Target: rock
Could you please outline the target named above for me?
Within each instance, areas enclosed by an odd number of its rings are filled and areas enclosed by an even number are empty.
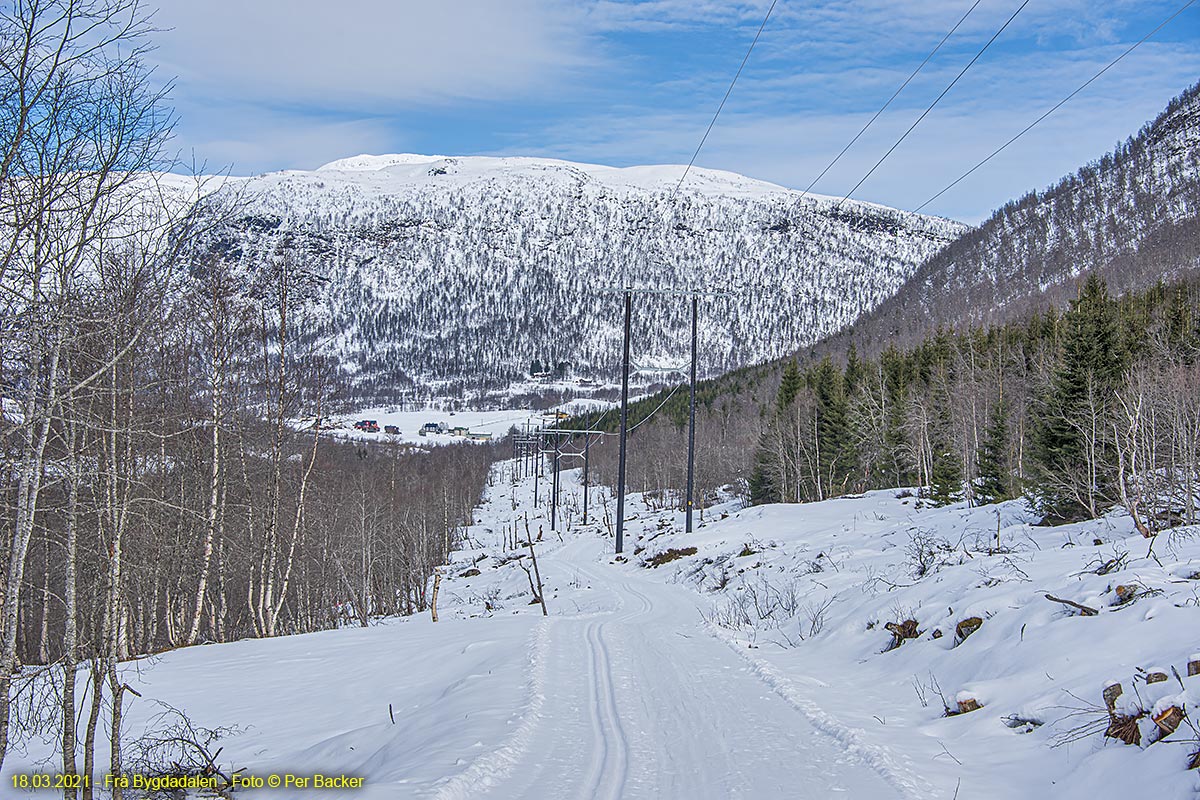
[[[476,568],[470,568],[459,574],[459,577],[462,578],[478,576],[481,574],[480,570]]]
[[[960,621],[956,627],[956,635],[960,642],[965,640],[981,627],[983,620],[979,617],[969,617]]]
[[[1115,588],[1116,602],[1117,605],[1128,603],[1136,597],[1137,593],[1137,587],[1130,585],[1119,585]]]
[[[1166,671],[1160,668],[1152,668],[1146,672],[1145,680],[1147,684],[1151,684],[1168,681],[1169,677]]]
[[[1190,677],[1200,675],[1200,653],[1192,654],[1189,658],[1187,666],[1187,675]]]
[[[943,637],[943,632],[939,629],[935,629],[931,635],[933,639],[939,639]]]

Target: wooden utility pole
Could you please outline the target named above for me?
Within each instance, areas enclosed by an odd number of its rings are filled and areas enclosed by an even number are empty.
[[[691,350],[688,445],[686,503],[686,516],[685,533],[691,533],[693,529],[694,485],[695,416],[695,409],[698,351],[698,295],[693,294],[692,298],[691,319]]]
[[[588,522],[589,482],[590,450],[590,433],[586,433],[584,443],[584,464],[582,476],[583,480],[583,498],[582,521],[585,526]]]
[[[551,530],[556,532],[557,512],[559,493],[560,465],[560,433],[555,430],[554,437],[554,443],[552,471],[551,524]]]
[[[630,369],[631,325],[633,290],[627,286],[625,292],[624,335],[623,350],[619,453],[617,505],[617,522],[615,544],[615,551],[618,555],[623,552],[624,517],[624,507],[626,480],[628,417],[628,394]]]

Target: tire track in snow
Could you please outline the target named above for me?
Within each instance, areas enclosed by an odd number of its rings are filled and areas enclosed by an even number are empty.
[[[534,733],[540,719],[546,692],[546,667],[549,636],[550,618],[543,618],[535,629],[530,649],[529,666],[529,699],[527,707],[516,728],[499,747],[478,757],[465,769],[434,789],[429,796],[436,800],[471,800],[506,780],[531,749]]]
[[[919,781],[912,771],[898,762],[885,747],[867,742],[861,730],[845,724],[802,695],[788,678],[768,662],[750,655],[744,646],[733,637],[707,620],[704,624],[711,634],[723,642],[748,664],[752,673],[810,722],[814,728],[837,741],[850,753],[872,769],[888,784],[909,800],[925,800],[928,796],[928,783]]]

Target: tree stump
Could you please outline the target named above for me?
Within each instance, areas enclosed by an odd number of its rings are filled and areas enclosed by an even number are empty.
[[[1153,668],[1147,671],[1145,678],[1147,684],[1153,684],[1167,681],[1169,677],[1166,671],[1159,668]]]
[[[1189,677],[1193,676],[1200,675],[1200,653],[1190,655],[1187,667],[1187,674]]]

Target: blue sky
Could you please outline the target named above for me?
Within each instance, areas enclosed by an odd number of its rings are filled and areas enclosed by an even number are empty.
[[[340,157],[363,153],[410,152],[455,155],[532,155],[616,165],[687,163],[769,5],[769,0],[718,3],[714,0],[348,0],[338,4],[308,0],[166,0],[158,16],[158,74],[177,78],[173,98],[180,116],[176,144],[184,156],[242,175],[287,168],[310,169]],[[974,0],[808,0],[781,0],[697,164],[805,188],[967,10]],[[1015,22],[854,197],[904,208],[915,208],[1052,105],[1181,6],[1185,0],[1031,0]],[[1200,76],[1200,8],[1196,4],[1016,145],[925,210],[974,222],[1007,200],[1040,187],[1111,149]],[[982,0],[967,21],[879,121],[813,190],[840,197],[853,186],[1019,5],[1021,0]]]

